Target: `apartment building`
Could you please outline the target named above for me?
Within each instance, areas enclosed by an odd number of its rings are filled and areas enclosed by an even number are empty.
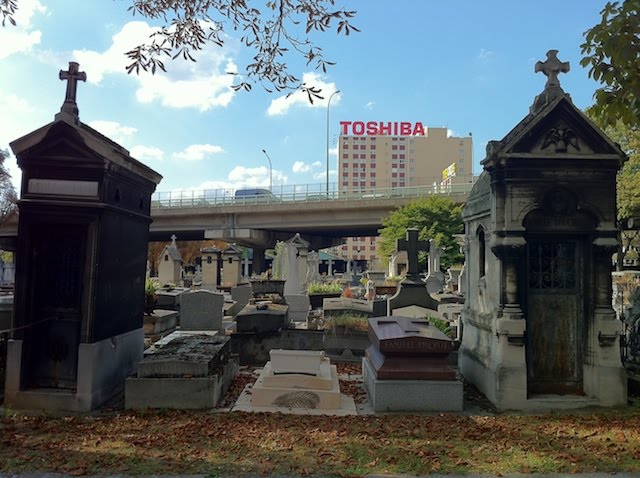
[[[440,184],[443,180],[443,171],[448,169],[449,174],[454,171],[455,176],[448,181],[457,182],[469,182],[473,175],[472,152],[472,137],[457,137],[447,136],[447,128],[422,127],[422,123],[363,123],[341,122],[341,132],[338,145],[338,186],[340,191],[359,191],[382,188],[399,188]],[[377,268],[376,237],[348,238],[347,244],[341,247],[341,254],[344,258],[361,262],[368,261],[370,269]]]

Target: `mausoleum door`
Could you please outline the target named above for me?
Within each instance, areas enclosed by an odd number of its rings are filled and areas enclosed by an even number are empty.
[[[527,330],[526,350],[528,381],[528,394],[581,394],[583,389],[582,370],[583,363],[584,285],[584,249],[583,242],[576,238],[556,238],[552,235],[531,237],[527,241],[527,287],[526,310]]]
[[[76,388],[78,350],[82,313],[82,302],[87,234],[87,226],[75,224],[42,224],[34,227],[33,256],[33,274],[32,303],[34,307],[32,318],[34,324],[28,336],[29,366],[26,372],[27,386],[34,388]]]

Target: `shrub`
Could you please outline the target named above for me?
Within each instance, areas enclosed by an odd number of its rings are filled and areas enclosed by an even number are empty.
[[[342,286],[338,283],[333,283],[311,282],[308,287],[307,290],[309,294],[317,294],[338,293],[342,293]]]

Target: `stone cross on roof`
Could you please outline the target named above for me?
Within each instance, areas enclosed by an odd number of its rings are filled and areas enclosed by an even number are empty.
[[[420,250],[428,252],[429,250],[429,241],[422,241],[418,240],[418,234],[419,232],[417,228],[408,228],[406,232],[406,239],[398,239],[396,247],[398,251],[407,251],[407,279],[418,281],[420,280],[418,265],[418,254]]]
[[[79,72],[79,64],[76,62],[69,62],[69,67],[68,71],[60,70],[59,75],[59,80],[67,80],[65,99],[60,112],[69,113],[77,121],[79,112],[76,101],[77,85],[77,81],[86,81],[87,77],[85,72]]]
[[[170,244],[174,246],[176,245],[176,241],[177,237],[175,234],[171,234],[173,235],[169,238],[171,238],[172,244]]]
[[[542,71],[544,75],[548,77],[548,79],[545,88],[556,87],[560,87],[560,83],[558,79],[558,73],[565,73],[569,72],[570,68],[569,62],[561,62],[557,57],[558,50],[552,50],[547,51],[547,60],[544,62],[538,61],[535,65],[534,70],[536,73]]]

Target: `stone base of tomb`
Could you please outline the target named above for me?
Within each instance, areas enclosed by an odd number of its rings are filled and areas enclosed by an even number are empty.
[[[56,411],[87,412],[97,408],[121,390],[126,377],[134,372],[143,355],[143,346],[144,331],[142,328],[93,343],[81,343],[78,349],[77,390],[52,388],[34,389],[21,389],[20,378],[23,354],[23,340],[10,340],[8,344],[6,380],[4,404],[6,408]]]
[[[164,338],[145,351],[143,360],[138,364],[137,375],[127,378],[125,385],[125,409],[155,408],[198,409],[214,408],[219,404],[239,369],[237,358],[229,353],[229,338],[225,336],[218,336],[216,331],[177,331]]]
[[[326,409],[339,409],[341,405],[339,382],[335,365],[330,365],[329,359],[324,359],[320,367],[320,373],[316,376],[296,373],[280,374],[274,375],[270,360],[264,367],[253,387],[251,402],[253,406],[274,406],[288,408]]]
[[[362,362],[363,378],[372,408],[375,412],[396,411],[417,411],[422,412],[463,411],[463,383],[458,380],[427,380],[405,379],[379,379],[376,375],[376,371],[370,360],[365,357]]]

